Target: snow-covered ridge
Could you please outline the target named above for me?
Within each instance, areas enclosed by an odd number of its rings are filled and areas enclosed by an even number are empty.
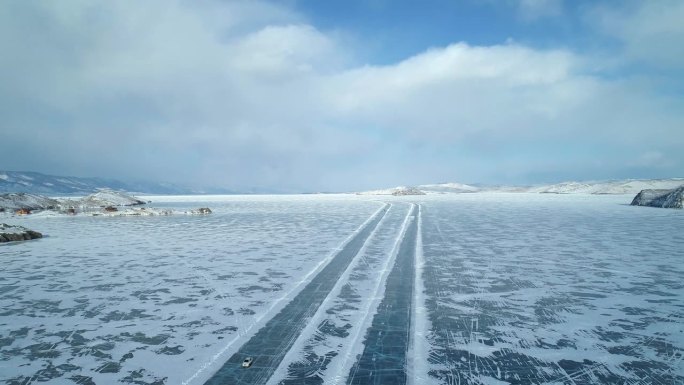
[[[86,208],[116,206],[129,206],[142,205],[148,203],[133,196],[124,193],[111,190],[103,190],[87,196],[78,200],[73,201],[75,206],[88,207]],[[64,200],[65,203],[71,202],[71,200]]]
[[[394,188],[388,189],[374,190],[362,192],[358,192],[357,195],[390,195],[395,196],[418,195],[425,195],[425,192],[415,187],[405,186],[399,186]]]
[[[473,186],[465,184],[457,183],[450,183],[432,184],[420,185],[416,187],[422,191],[429,192],[446,192],[455,193],[476,192],[480,191],[480,188]]]
[[[421,192],[425,194],[464,193],[490,192],[525,193],[568,194],[636,194],[645,189],[660,189],[671,190],[684,185],[684,178],[673,178],[671,179],[661,179],[639,180],[634,179],[613,181],[588,181],[584,182],[572,181],[555,184],[532,186],[501,186],[479,187],[458,183],[427,184],[414,187],[398,187],[391,189],[374,190],[356,193],[360,195],[422,195]],[[417,190],[415,194],[401,194],[402,189],[410,189]]]
[[[0,211],[7,210],[7,211],[21,209],[37,210],[56,209],[60,207],[61,203],[59,200],[36,194],[22,193],[6,193],[4,194],[0,194]]]
[[[72,208],[102,208],[110,206],[114,207],[119,206],[129,206],[145,204],[146,202],[124,193],[110,190],[104,190],[79,199],[56,199],[37,194],[23,193],[10,193],[0,194],[0,209],[11,210],[25,209],[32,210],[62,210]]]
[[[684,179],[676,178],[672,179],[634,180],[609,181],[589,182],[567,182],[551,185],[531,188],[529,192],[570,194],[571,193],[592,194],[635,194],[645,189],[674,189],[684,184]]]
[[[33,211],[44,211],[39,215],[56,215],[67,214],[71,215],[82,214],[96,216],[163,216],[177,214],[200,215],[210,214],[211,210],[207,208],[192,209],[183,211],[158,209],[149,207],[131,208],[149,203],[122,192],[108,190],[104,190],[79,199],[55,199],[35,194],[17,193],[0,194],[0,212],[12,212],[20,215],[29,214]]]

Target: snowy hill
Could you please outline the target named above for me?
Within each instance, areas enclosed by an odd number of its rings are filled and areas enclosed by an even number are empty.
[[[420,185],[416,187],[425,192],[436,192],[443,193],[447,192],[454,193],[461,193],[476,192],[480,191],[480,188],[473,186],[465,184],[457,183],[443,183],[439,184],[432,184]]]
[[[51,208],[56,208],[60,206],[60,202],[58,200],[35,194],[25,193],[5,193],[0,195],[0,210],[5,209],[10,211],[22,208],[33,210],[39,210]]]
[[[425,192],[417,188],[413,187],[401,186],[396,187],[388,189],[375,190],[360,192],[357,193],[357,195],[391,195],[395,196],[418,195],[425,195]]]
[[[412,189],[428,194],[443,193],[465,193],[488,192],[527,193],[579,194],[636,194],[643,190],[650,189],[672,190],[684,184],[684,178],[674,178],[670,179],[631,180],[605,181],[594,181],[582,182],[572,181],[555,184],[534,186],[485,186],[479,187],[458,183],[449,183],[420,185]],[[416,194],[401,194],[402,189],[410,189],[406,187],[395,187],[397,188],[374,190],[356,193],[362,195],[418,195]]]
[[[204,191],[198,191],[170,184],[150,182],[142,182],[130,183],[111,179],[97,178],[86,178],[48,175],[35,172],[0,171],[0,192],[21,192],[38,194],[65,195],[89,194],[104,189],[109,189],[129,191],[140,193],[161,194],[187,194],[204,193]]]
[[[69,208],[80,208],[84,209],[101,208],[109,206],[132,206],[145,204],[146,202],[127,194],[110,190],[103,190],[93,194],[89,195],[85,197],[76,199],[54,199],[42,195],[26,193],[6,193],[0,194],[0,211],[8,212],[12,212],[18,209],[41,210],[59,210]]]
[[[110,190],[103,190],[93,194],[89,195],[81,199],[68,202],[73,202],[74,206],[77,206],[89,208],[94,208],[112,206],[132,206],[145,204],[146,202],[132,196],[123,193]]]
[[[528,192],[569,194],[575,193],[586,194],[635,194],[646,189],[674,189],[684,184],[684,179],[675,178],[675,179],[632,180],[610,181],[588,182],[567,182],[551,185],[530,188]]]

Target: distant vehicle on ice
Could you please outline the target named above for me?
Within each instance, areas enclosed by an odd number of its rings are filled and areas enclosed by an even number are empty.
[[[251,357],[247,357],[242,363],[242,367],[244,368],[248,368],[252,365],[253,361],[253,358]]]

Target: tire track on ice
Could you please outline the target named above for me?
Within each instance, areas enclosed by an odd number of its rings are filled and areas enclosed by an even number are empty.
[[[408,217],[409,222],[401,241],[393,267],[387,278],[385,294],[366,336],[364,350],[351,370],[347,384],[404,384],[407,380],[407,357],[410,341],[414,277],[417,230],[416,205],[413,205]]]
[[[380,222],[370,235],[367,241],[354,258],[321,305],[316,313],[309,322],[287,354],[268,382],[267,385],[274,385],[279,383],[286,378],[289,366],[296,362],[297,355],[304,351],[305,346],[314,335],[320,324],[327,319],[329,310],[335,298],[339,296],[343,287],[348,284],[354,269],[362,262],[368,264],[365,260],[366,254],[369,244],[376,240],[376,234],[380,228],[386,225],[386,220],[389,215],[386,215]],[[366,315],[370,310],[372,299],[367,306],[361,312]],[[337,381],[322,381],[325,383],[337,384]],[[387,263],[384,263],[384,269],[389,271]],[[378,297],[378,290],[374,290],[375,297]],[[347,342],[347,346],[352,346],[350,345],[357,341],[353,340],[351,344]],[[295,377],[294,381],[300,381],[301,379]],[[395,209],[395,206],[391,206],[389,210]],[[326,362],[322,361],[317,364],[323,364]],[[382,274],[381,278],[387,275]],[[319,365],[317,371],[321,369]]]
[[[276,369],[303,329],[332,289],[353,259],[367,242],[372,233],[387,213],[389,205],[385,204],[355,232],[338,252],[320,263],[322,267],[317,275],[311,279],[301,291],[233,354],[215,374],[205,382],[206,385],[223,384],[256,384],[265,383]],[[255,358],[251,368],[244,370],[240,365],[243,359],[248,356]],[[239,336],[214,357],[214,361],[224,354],[239,337]],[[305,282],[308,277],[315,273],[316,269],[307,275],[298,287]],[[190,382],[198,373],[185,383]]]
[[[425,264],[425,258],[423,252],[422,227],[422,205],[418,209],[416,238],[415,261],[415,271],[412,309],[413,309],[411,322],[412,330],[408,356],[412,358],[409,363],[408,378],[408,383],[412,385],[420,385],[429,382],[429,366],[427,361],[429,356],[430,348],[429,343],[427,340],[431,328],[431,324],[426,313],[428,312],[425,300],[424,270]]]
[[[360,325],[347,345],[345,350],[341,355],[345,359],[337,365],[337,369],[332,371],[336,373],[330,380],[330,384],[336,385],[347,380],[348,377],[356,358],[363,353],[364,346],[361,340],[362,333],[367,332],[371,325],[373,318],[377,312],[378,307],[382,297],[387,279],[394,264],[398,253],[400,244],[404,237],[407,229],[411,214],[414,205],[413,204],[407,213],[388,257],[383,265],[382,274],[376,282],[373,292],[374,293],[373,300],[368,302],[363,311],[364,316]]]

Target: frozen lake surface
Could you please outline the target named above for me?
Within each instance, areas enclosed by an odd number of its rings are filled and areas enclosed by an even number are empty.
[[[129,217],[113,218],[0,216],[0,221],[25,226],[48,235],[44,239],[0,246],[0,382],[8,384],[43,382],[58,384],[200,384],[218,382],[221,374],[235,383],[306,384],[364,383],[499,384],[684,383],[684,211],[627,206],[632,197],[522,194],[463,194],[410,197],[300,196],[152,197],[154,207],[185,209],[208,206],[215,212],[211,216]],[[237,367],[245,354],[256,357],[250,369]]]

